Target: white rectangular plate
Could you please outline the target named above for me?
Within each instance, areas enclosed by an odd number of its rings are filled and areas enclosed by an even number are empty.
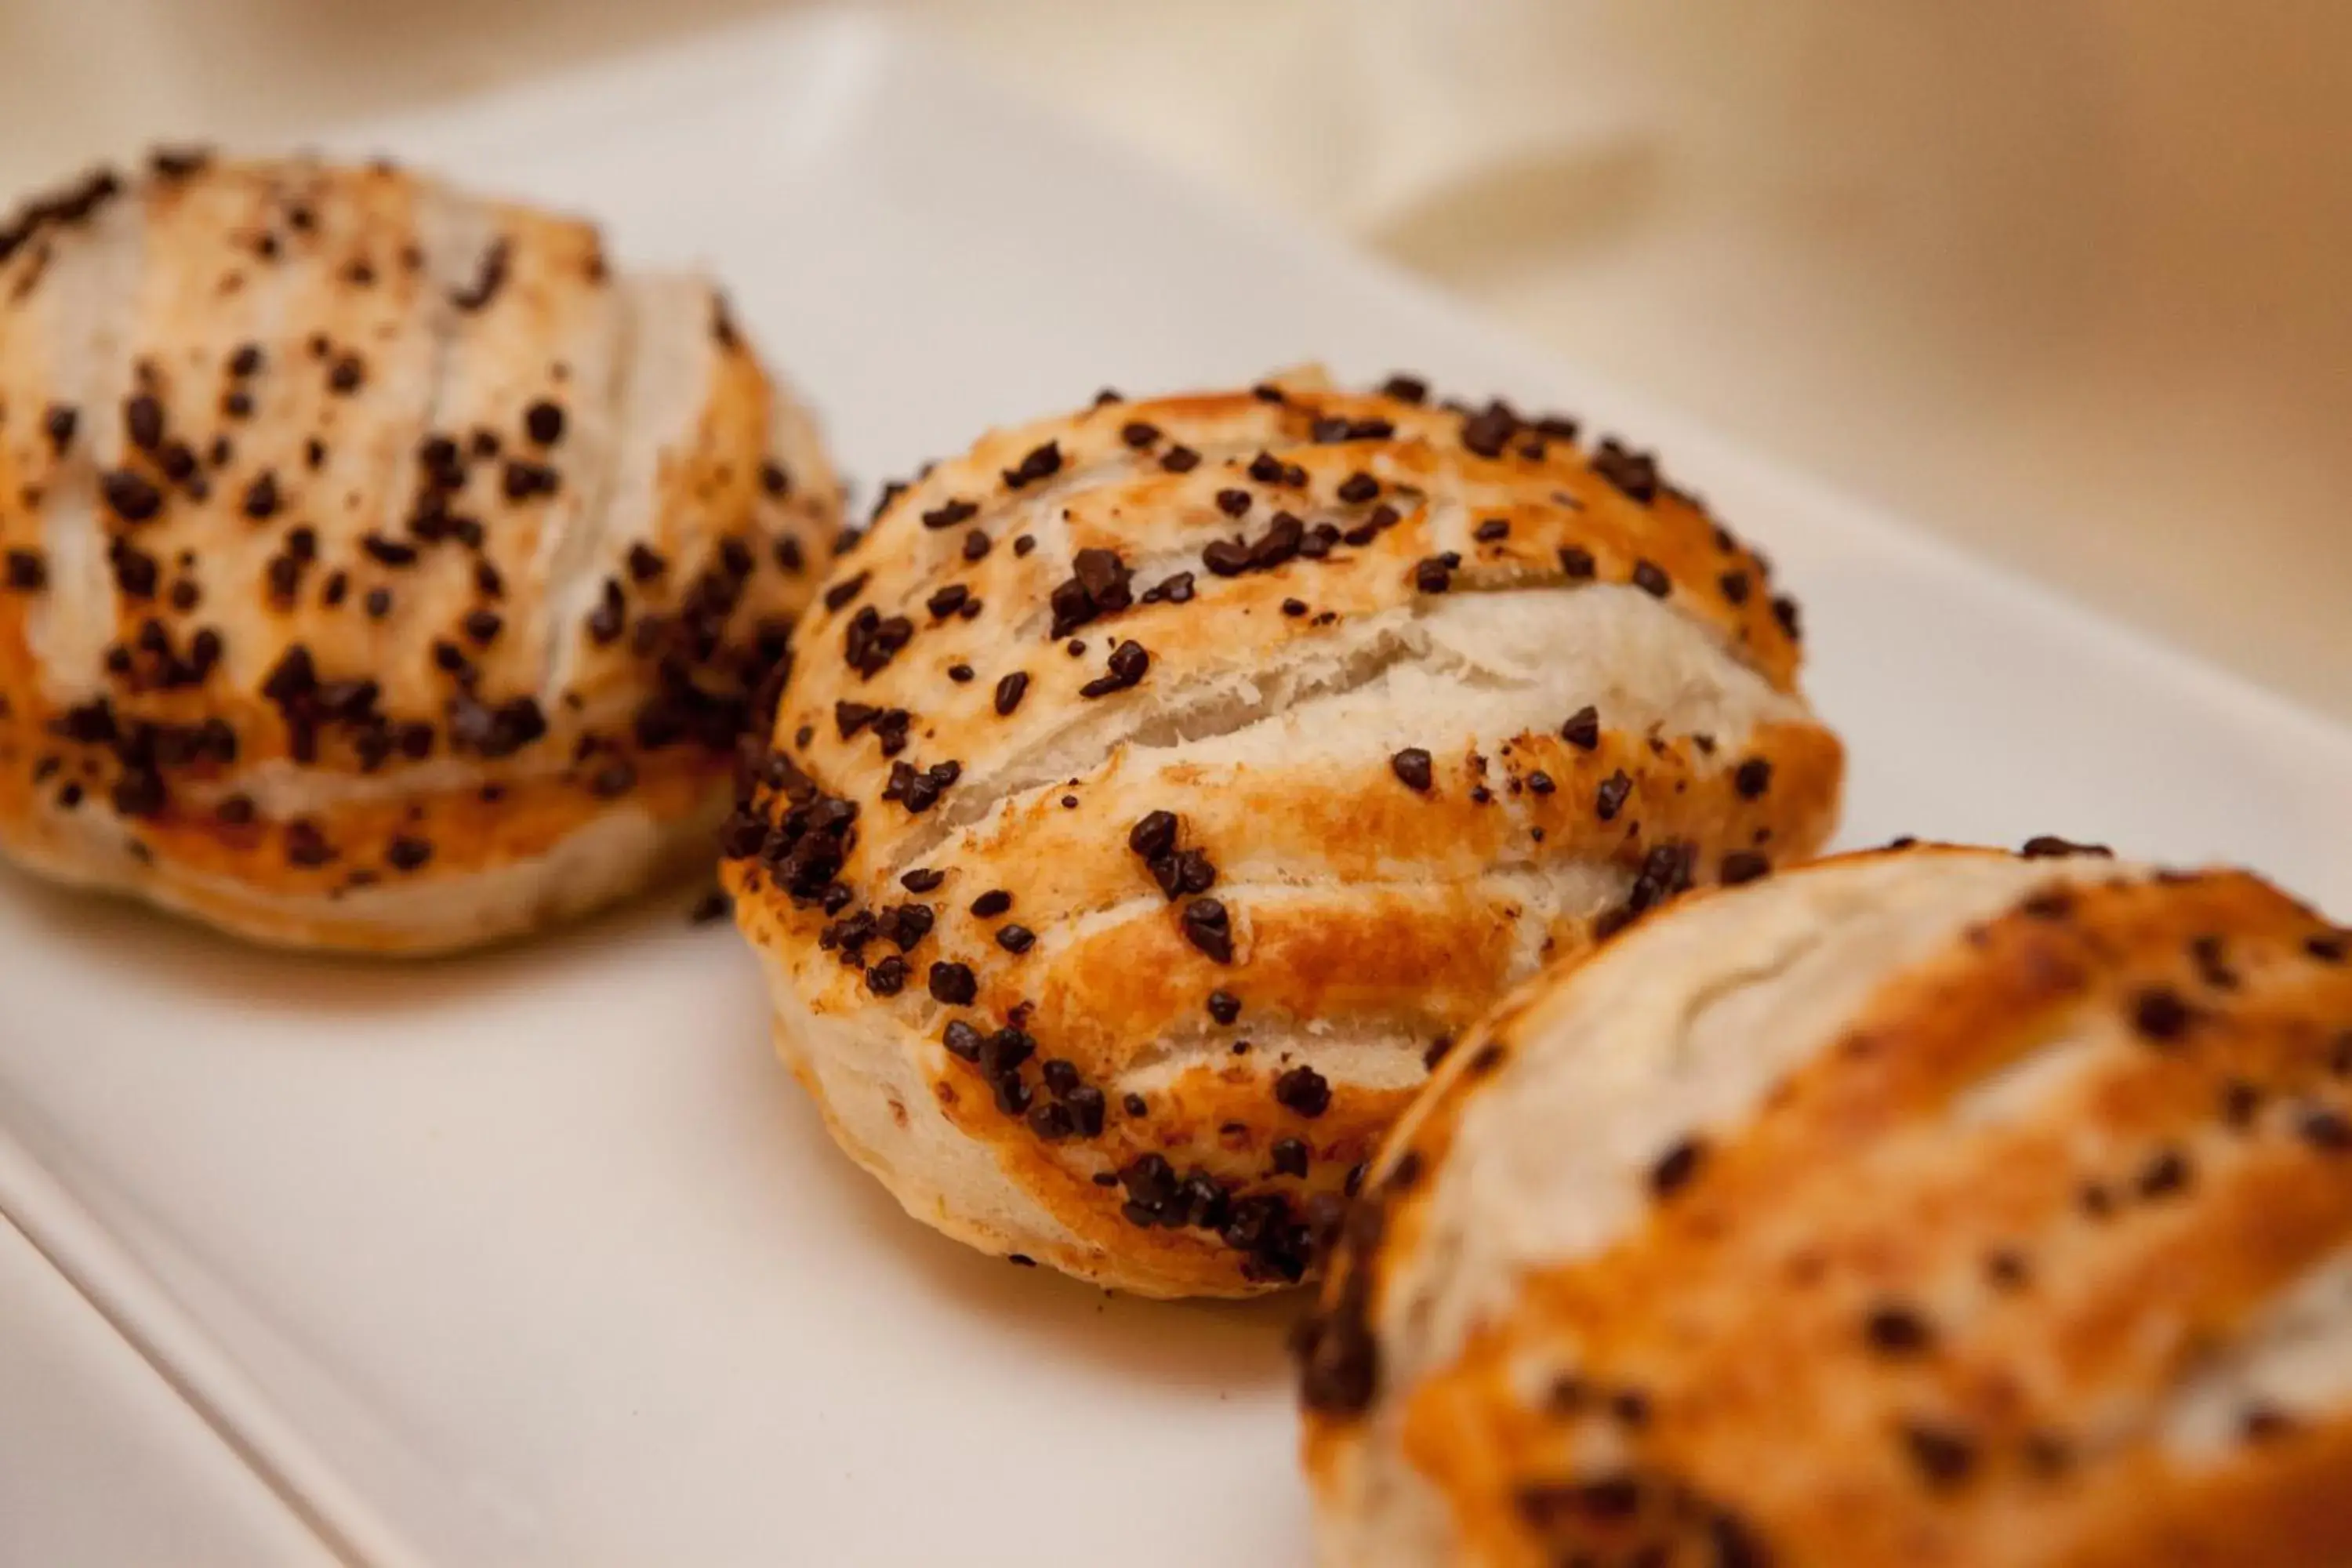
[[[302,961],[248,951],[162,919],[0,878],[0,1203],[229,1428],[351,1557],[488,1563],[1286,1563],[1305,1555],[1279,1301],[1241,1309],[1139,1304],[968,1254],[914,1224],[835,1152],[766,1045],[754,965],[726,929],[688,930],[675,900],[489,957],[416,967]],[[872,23],[833,17],[757,29],[393,126],[357,138],[470,182],[595,214],[635,259],[707,261],[727,279],[755,336],[816,396],[846,467],[869,481],[966,443],[983,425],[1079,404],[1106,381],[1138,392],[1251,380],[1271,366],[1322,359],[1349,380],[1412,366],[1448,388],[1570,408],[1646,446],[1772,553],[1807,605],[1813,695],[1852,743],[1850,843],[1906,833],[2008,842],[2049,830],[2175,860],[2250,862],[2338,910],[2352,905],[2352,739],[1906,532],[1824,490],[1508,342],[1412,285],[1307,236],[1220,206],[976,86],[958,69]]]

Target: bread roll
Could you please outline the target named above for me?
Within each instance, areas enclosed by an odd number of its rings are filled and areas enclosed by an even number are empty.
[[[131,892],[252,938],[283,945],[418,953],[484,942],[604,903],[703,849],[729,803],[735,743],[836,530],[837,488],[807,416],[752,358],[710,284],[692,277],[614,273],[588,225],[471,197],[394,169],[160,154],[140,178],[104,174],[28,207],[0,235],[0,851],[53,879]]]
[[[1764,565],[1633,453],[1578,445],[1563,422],[1424,405],[1412,387],[1351,396],[1301,377],[1248,391],[1122,402],[989,436],[894,499],[811,611],[758,789],[728,827],[728,883],[773,986],[777,1043],[845,1147],[919,1217],[971,1244],[1145,1295],[1243,1294],[1297,1281],[1308,1263],[1309,1207],[1337,1198],[1426,1076],[1425,1055],[1539,963],[1691,881],[1740,877],[1815,848],[1834,818],[1842,752],[1797,692],[1796,613],[1768,588]]]
[[[2091,855],[2054,859],[1942,847],[1845,858],[1680,902],[1584,960],[1549,970],[1465,1037],[1388,1142],[1350,1215],[1302,1348],[1320,1562],[1339,1568],[1564,1563],[2146,1565],[2345,1563],[2352,1551],[2352,937],[2249,874],[2148,872]]]

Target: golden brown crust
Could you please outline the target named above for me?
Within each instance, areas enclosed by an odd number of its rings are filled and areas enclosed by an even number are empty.
[[[2352,1551],[2340,1490],[2352,1473],[2352,1405],[2279,1415],[2248,1393],[2222,1409],[2220,1441],[2189,1451],[2190,1391],[2262,1342],[2280,1299],[2352,1245],[2352,977],[2346,936],[2250,875],[2154,876],[2074,861],[1923,959],[1893,968],[1735,1128],[1693,1129],[1674,1169],[1654,1167],[1648,1212],[1593,1253],[1528,1267],[1457,1345],[1395,1387],[1385,1381],[1399,1279],[1434,1242],[1429,1225],[1466,1117],[1517,1081],[1503,1065],[1567,1048],[1536,1028],[1583,979],[1573,966],[1534,982],[1462,1048],[1499,1054],[1481,1071],[1458,1059],[1381,1156],[1309,1332],[1308,1464],[1329,1507],[1358,1497],[1369,1443],[1392,1443],[1442,1504],[1460,1563],[1528,1564],[1658,1548],[1669,1563],[2335,1563]],[[1848,858],[1790,874],[1774,894],[1814,883],[1826,900]],[[1912,851],[1927,873],[1970,852]]]
[[[1843,752],[1795,694],[1794,610],[1774,608],[1761,563],[1630,453],[1592,453],[1549,427],[1293,382],[1277,389],[1115,403],[988,437],[891,500],[805,620],[764,784],[732,827],[728,885],[795,1019],[782,1038],[847,1145],[930,1224],[1103,1282],[1153,1294],[1238,1293],[1295,1280],[1306,1264],[1308,1208],[1332,1200],[1424,1075],[1419,1057],[1533,964],[1679,887],[1806,855],[1833,826]],[[966,1194],[893,1152],[892,1121],[839,1100],[873,1096],[984,1147],[999,1197]],[[1589,651],[1486,627],[1591,602]],[[1600,710],[1546,697],[1586,679]]]
[[[705,283],[613,273],[587,224],[474,199],[392,167],[166,158],[142,176],[33,207],[0,238],[0,848],[52,876],[129,889],[268,942],[400,952],[465,945],[626,892],[714,815],[759,684],[778,661],[837,528],[838,489],[802,414],[761,369]],[[576,860],[563,889],[526,885],[561,849]]]

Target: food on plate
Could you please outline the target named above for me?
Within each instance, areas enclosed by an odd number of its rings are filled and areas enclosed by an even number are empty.
[[[839,493],[807,414],[759,363],[707,280],[614,269],[588,224],[471,196],[394,168],[160,153],[139,175],[102,174],[26,207],[0,234],[0,851],[48,878],[131,893],[250,938],[289,946],[423,953],[487,942],[604,904],[711,850],[742,731],[830,553]]]
[[[739,922],[766,961],[778,1046],[843,1146],[918,1217],[973,1246],[1149,1296],[1243,1295],[1297,1281],[1310,1266],[1313,1232],[1459,1029],[1516,981],[1692,883],[1745,879],[1817,847],[1835,818],[1843,752],[1797,689],[1798,616],[1761,562],[1641,454],[1503,406],[1437,405],[1407,379],[1360,395],[1303,374],[1240,391],[1121,401],[991,435],[890,498],[803,623],[767,756],[723,840]]]
[[[1330,1256],[1320,1311],[1300,1336],[1320,1562],[1351,1568],[1578,1563],[1746,1564],[2336,1563],[2352,1553],[2352,936],[2248,873],[2150,871],[2042,840],[2022,856],[1943,847],[1850,856],[1680,902],[1520,990],[1459,1046],[1382,1150]]]

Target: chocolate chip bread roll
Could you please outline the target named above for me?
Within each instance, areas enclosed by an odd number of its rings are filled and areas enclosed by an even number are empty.
[[[1253,390],[1120,403],[992,435],[894,498],[811,612],[756,790],[727,828],[728,883],[773,986],[777,1043],[846,1149],[920,1218],[972,1245],[1148,1295],[1244,1294],[1298,1280],[1308,1263],[1311,1211],[1338,1200],[1447,1038],[1512,983],[1693,881],[1738,879],[1814,849],[1833,822],[1842,752],[1797,692],[1796,616],[1757,559],[1633,452],[1580,445],[1565,421],[1427,405],[1411,384],[1353,396],[1303,378]]]
[[[1683,901],[1520,991],[1456,1049],[1371,1167],[1302,1343],[1320,1562],[1337,1568],[1591,1563],[1871,1565],[2326,1564],[2352,1553],[2352,936],[2249,874],[2153,872],[2090,855],[2055,859],[1937,847],[1846,858]]]
[[[54,879],[127,891],[255,939],[283,945],[417,953],[479,944],[608,902],[706,847],[730,800],[737,739],[825,561],[839,500],[809,419],[751,354],[709,283],[688,277],[615,273],[586,224],[474,198],[384,165],[225,162],[166,153],[136,179],[105,174],[26,208],[0,236],[0,850]]]

